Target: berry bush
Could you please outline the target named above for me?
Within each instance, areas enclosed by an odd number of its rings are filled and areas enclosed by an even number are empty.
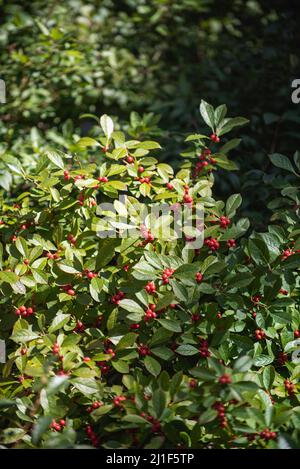
[[[214,174],[219,168],[231,171],[238,168],[228,155],[239,143],[239,138],[227,139],[232,128],[247,124],[246,118],[228,118],[225,104],[215,108],[202,100],[200,107],[201,116],[210,129],[208,135],[192,134],[186,138],[181,167],[175,172],[170,165],[160,162],[162,150],[158,142],[134,140],[114,126],[112,119],[105,114],[99,119],[99,137],[74,137],[71,152],[46,150],[43,156],[24,167],[19,162],[5,163],[14,176],[14,190],[1,195],[0,247],[1,335],[6,340],[7,360],[0,367],[1,447],[32,448],[197,448],[284,448],[298,446],[300,441],[299,366],[297,359],[297,340],[300,336],[299,287],[300,234],[298,185],[292,178],[289,185],[278,179],[276,186],[278,197],[268,204],[274,215],[267,232],[259,233],[252,231],[250,221],[237,215],[243,199],[235,193],[225,201],[214,199]],[[203,247],[192,249],[193,235],[187,230],[181,238],[164,239],[164,231],[172,226],[177,208],[193,207],[199,203],[203,206]],[[164,201],[172,208],[172,212],[140,222],[135,209],[143,204],[152,207]],[[299,178],[300,158],[296,152],[293,163],[283,155],[271,154],[273,164]],[[137,230],[131,237],[120,236],[125,227],[122,217],[126,208]],[[111,203],[120,218],[115,222],[105,204]],[[119,236],[106,236],[113,227]]]

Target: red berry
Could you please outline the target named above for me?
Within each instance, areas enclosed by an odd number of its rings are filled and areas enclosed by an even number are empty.
[[[68,295],[73,296],[75,295],[75,291],[72,289],[68,289],[66,292]]]
[[[201,283],[203,279],[203,277],[202,273],[198,272],[197,272],[195,276],[196,281],[197,283]]]
[[[174,187],[171,183],[167,182],[169,183],[166,183],[166,187],[170,190],[173,190],[174,188]]]
[[[212,134],[211,134],[210,138],[213,142],[218,143],[220,142],[220,138],[214,133]]]
[[[143,173],[145,170],[145,168],[141,166],[138,167],[138,172],[141,173]]]
[[[230,384],[231,382],[231,377],[227,374],[222,374],[224,375],[220,376],[219,381],[220,384]]]

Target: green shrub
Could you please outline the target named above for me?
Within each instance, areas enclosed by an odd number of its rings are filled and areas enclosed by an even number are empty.
[[[114,131],[112,119],[105,115],[100,118],[102,133],[98,139],[84,137],[75,141],[71,154],[48,149],[29,172],[19,164],[10,167],[19,181],[14,193],[3,199],[0,232],[1,329],[7,345],[7,362],[1,366],[1,443],[9,447],[81,447],[86,444],[106,448],[122,447],[273,448],[298,444],[300,414],[298,386],[300,367],[290,353],[296,350],[300,317],[298,306],[300,233],[299,229],[297,187],[285,189],[268,232],[247,234],[250,221],[236,217],[242,198],[234,193],[225,203],[213,198],[214,173],[219,168],[236,169],[227,153],[239,143],[238,139],[227,140],[223,136],[233,128],[247,123],[243,118],[226,118],[226,105],[215,108],[202,101],[200,108],[203,119],[211,128],[210,137],[194,133],[187,138],[183,164],[175,175],[172,166],[159,162],[161,146],[153,141],[128,140],[123,131]],[[196,231],[186,230],[182,238],[166,237],[167,228],[172,226],[176,211],[140,220],[138,208],[156,206],[162,202],[174,208],[204,206],[204,220],[196,234],[203,233],[205,242],[201,248],[190,249]],[[295,172],[299,171],[299,156],[295,154],[296,170],[282,154],[271,156],[276,165]],[[137,233],[124,237],[126,207],[129,212],[129,221],[138,228]],[[113,227],[119,236],[104,236]],[[117,220],[112,216],[113,207],[120,216]]]

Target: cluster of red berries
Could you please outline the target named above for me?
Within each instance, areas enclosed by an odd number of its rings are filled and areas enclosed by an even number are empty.
[[[295,386],[289,379],[285,379],[284,381],[284,385],[286,390],[288,393],[290,397],[294,397],[295,393]]]
[[[91,425],[88,425],[85,430],[85,432],[87,436],[91,442],[94,447],[98,447],[99,445],[99,441],[98,437],[94,431]]]
[[[116,304],[117,306],[121,300],[125,297],[125,293],[123,291],[119,291],[119,292],[112,296],[111,299],[112,303]]]
[[[175,269],[169,268],[165,268],[162,275],[162,281],[164,285],[169,283],[169,277],[170,279],[175,271]]]
[[[141,244],[144,246],[148,243],[152,243],[154,240],[155,239],[153,233],[152,235],[151,231],[146,228],[145,225],[142,225],[140,229],[141,235],[144,239],[144,242]]]
[[[69,181],[71,178],[70,174],[68,170],[65,170],[63,174],[64,175],[64,179],[65,181]]]
[[[98,365],[100,369],[102,374],[106,374],[110,371],[110,367],[107,363],[106,361],[98,361],[97,363],[96,361],[97,367]]]
[[[196,322],[200,320],[200,315],[195,313],[196,314],[192,314],[191,318],[192,322]]]
[[[74,181],[80,180],[84,180],[85,178],[85,176],[81,174],[82,175],[77,175],[74,177]]]
[[[268,430],[270,429],[266,429],[261,432],[260,433],[260,437],[263,439],[267,441],[276,439],[277,437],[277,433],[273,431]]]
[[[113,358],[114,358],[116,354],[114,350],[110,347],[109,346],[105,347],[105,350],[104,350],[106,354],[108,354]]]
[[[279,352],[278,357],[278,361],[281,366],[286,365],[284,364],[288,361],[288,357],[287,353],[283,352]]]
[[[97,409],[103,405],[103,403],[99,401],[96,401],[92,403],[92,405],[87,408],[87,412],[90,413]]]
[[[61,286],[61,290],[62,288],[68,295],[73,296],[76,294],[71,284],[68,284]]]
[[[81,192],[78,197],[77,199],[80,206],[83,206],[84,204],[85,196],[84,192]]]
[[[220,227],[225,229],[230,225],[231,221],[230,219],[225,216],[221,216],[219,220],[219,225]]]
[[[46,256],[49,259],[59,259],[59,257],[60,257],[58,253],[54,253],[48,252],[47,251]]]
[[[118,396],[114,397],[113,401],[115,406],[120,407],[122,407],[122,402],[126,401],[126,397],[124,396]]]
[[[285,260],[292,255],[295,254],[295,251],[291,249],[287,249],[283,251],[281,258],[283,260]]]
[[[193,203],[193,199],[189,194],[189,186],[186,184],[184,187],[184,191],[183,202],[187,204],[191,204]]]
[[[154,283],[155,282],[148,282],[146,286],[145,287],[146,292],[150,294],[152,294],[156,292],[156,287]]]
[[[203,274],[199,272],[197,272],[195,276],[196,281],[197,283],[201,283],[203,279]]]
[[[53,420],[49,427],[53,430],[58,432],[61,431],[66,424],[66,421],[64,419],[60,419],[59,422],[56,422],[56,420]]]
[[[76,332],[83,332],[85,331],[85,327],[83,323],[79,320],[78,320],[75,327],[73,331]]]
[[[67,239],[70,243],[70,244],[75,245],[76,243],[76,239],[72,234],[68,234]]]
[[[261,299],[261,296],[259,295],[255,295],[251,297],[251,301],[255,304],[256,304],[260,303]]]
[[[209,350],[208,349],[208,342],[204,339],[200,338],[200,344],[199,353],[202,358],[207,358],[211,356],[211,354]]]
[[[24,305],[22,306],[21,306],[15,310],[15,313],[17,316],[26,317],[30,316],[34,314],[34,307],[25,307]]]
[[[225,415],[225,406],[220,402],[215,402],[215,403],[213,406],[214,409],[217,410],[219,420],[219,424],[221,428],[225,428],[227,425],[227,419]]]
[[[220,245],[217,239],[210,237],[204,240],[204,244],[209,247],[212,252],[217,251],[220,247]]]
[[[95,273],[91,271],[90,271],[87,269],[85,269],[83,273],[85,274],[88,279],[92,279],[96,277],[97,277],[97,273]]]
[[[255,332],[255,336],[256,340],[262,340],[264,339],[266,335],[265,332],[261,329],[256,329]]]
[[[196,178],[199,173],[201,173],[202,169],[206,167],[210,164],[214,165],[217,163],[216,162],[215,158],[210,157],[211,153],[211,150],[207,149],[204,149],[202,153],[199,156],[199,160],[196,164],[193,170],[193,178]]]
[[[155,319],[157,316],[155,312],[155,310],[156,306],[153,304],[149,304],[147,309],[145,313],[144,320],[146,322],[150,321],[151,319]]]
[[[229,239],[226,244],[228,248],[232,248],[236,247],[236,241],[233,239]]]
[[[140,344],[138,347],[138,353],[142,356],[146,356],[151,354],[150,348],[148,346]]]
[[[137,178],[137,180],[141,183],[151,184],[151,178],[149,177],[143,177],[141,178]]]
[[[152,423],[151,431],[154,433],[160,432],[161,430],[161,425],[160,421],[156,419],[152,416],[151,415],[147,415],[145,412],[141,412],[140,416],[143,418],[145,418],[148,422]]]
[[[60,351],[60,347],[58,343],[56,342],[55,342],[52,348],[52,353],[55,355],[59,355]]]
[[[214,133],[210,135],[211,142],[212,141],[216,143],[219,143],[220,142],[220,138]]]
[[[104,177],[98,177],[97,180],[102,183],[107,183],[109,181],[107,177],[103,176]]]
[[[224,374],[220,376],[218,382],[219,380],[219,383],[223,385],[226,384],[231,384],[232,381],[230,376],[228,374]]]
[[[209,165],[208,161],[204,160],[205,161],[198,161],[193,169],[192,177],[195,179],[201,172],[203,168],[208,166]]]

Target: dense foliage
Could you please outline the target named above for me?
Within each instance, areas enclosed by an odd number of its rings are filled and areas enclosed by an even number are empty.
[[[293,163],[284,155],[272,154],[270,159],[276,166],[289,172],[292,181],[277,180],[278,197],[269,207],[275,211],[269,229],[262,233],[252,232],[248,220],[236,214],[242,202],[239,194],[233,194],[224,202],[214,199],[214,175],[218,169],[237,169],[228,153],[239,144],[239,139],[227,139],[227,132],[248,122],[243,118],[228,118],[226,106],[213,107],[202,100],[200,110],[205,123],[211,128],[209,134],[191,134],[186,139],[183,163],[176,173],[169,164],[160,162],[162,150],[156,141],[135,139],[115,128],[112,119],[103,114],[91,137],[73,136],[72,151],[64,152],[47,149],[38,160],[26,166],[14,161],[5,165],[15,177],[15,193],[3,193],[0,233],[1,258],[0,285],[2,294],[0,323],[7,343],[8,360],[1,368],[1,443],[10,447],[82,447],[86,445],[107,448],[149,447],[234,448],[238,447],[269,448],[298,446],[300,415],[298,383],[300,366],[292,355],[299,345],[295,339],[300,338],[299,277],[300,241],[298,179],[300,170],[299,154],[295,153]],[[202,203],[204,210],[204,245],[199,249],[189,249],[193,238],[189,232],[182,238],[164,239],[165,229],[172,225],[176,211],[140,222],[136,210],[142,203],[149,207],[164,201],[176,208]],[[114,227],[120,234],[126,226],[122,220],[126,207],[139,233],[128,237],[103,237],[104,232]],[[103,208],[102,202],[112,202],[121,219],[116,222],[111,216],[111,208]]]
[[[274,194],[268,180],[261,181],[265,171],[272,174],[272,167],[266,155],[271,152],[292,153],[299,143],[299,107],[291,102],[291,82],[299,76],[299,10],[297,0],[258,0],[252,1],[230,0],[181,0],[176,2],[168,0],[72,0],[65,2],[38,0],[23,2],[1,0],[2,19],[0,37],[1,78],[6,81],[8,97],[6,106],[0,106],[3,112],[0,127],[5,158],[12,155],[26,159],[40,156],[45,140],[65,148],[72,135],[73,127],[81,126],[85,133],[87,125],[78,119],[83,112],[91,112],[99,115],[107,113],[123,121],[135,110],[141,114],[152,112],[160,115],[164,138],[164,158],[172,162],[184,138],[183,132],[204,130],[195,110],[201,98],[216,104],[229,103],[233,114],[245,115],[250,121],[250,126],[235,157],[244,170],[238,175],[221,172],[216,187],[217,194],[227,198],[232,192],[241,192],[245,195],[242,210],[261,229],[265,229],[270,213],[265,207],[270,193]],[[12,182],[0,162],[0,186],[7,189]],[[148,115],[141,129],[155,136],[155,123]]]

